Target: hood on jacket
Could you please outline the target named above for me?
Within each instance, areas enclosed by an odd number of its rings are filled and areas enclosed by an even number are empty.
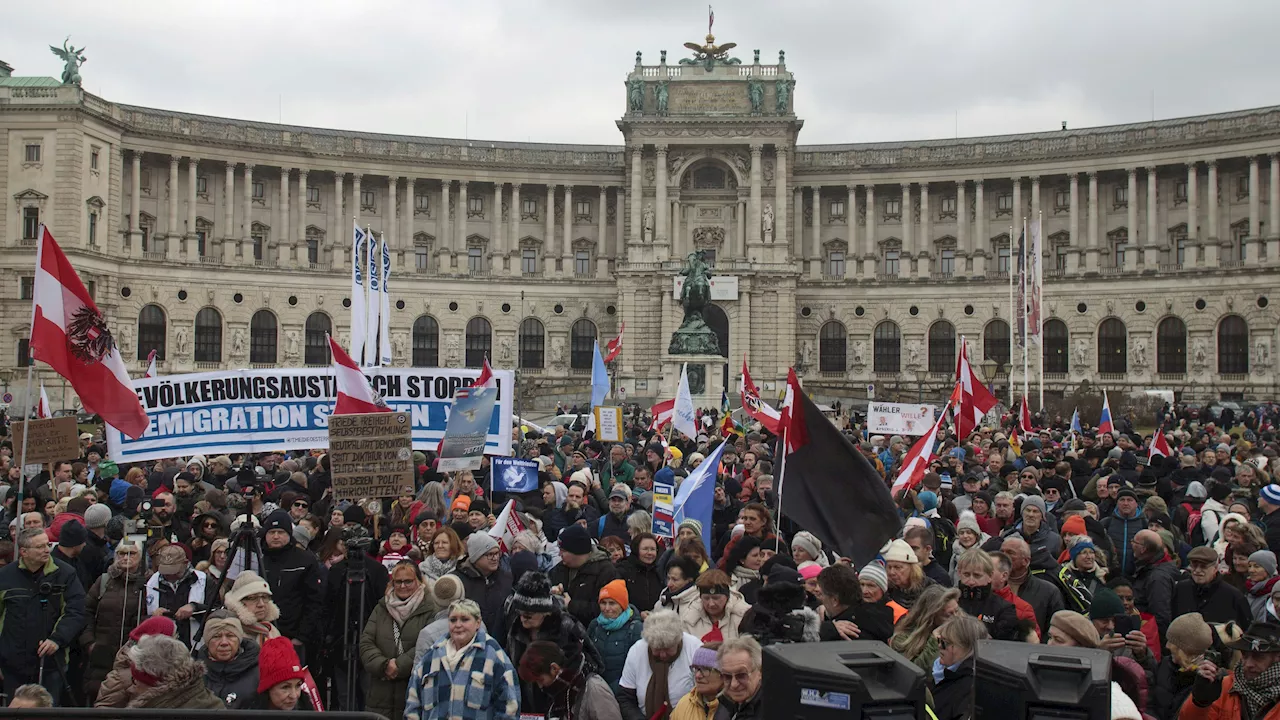
[[[256,643],[246,639],[242,639],[239,645],[239,652],[235,657],[223,664],[209,658],[209,648],[202,644],[197,654],[197,659],[205,665],[207,672],[211,675],[222,676],[226,678],[236,678],[257,667],[259,656],[259,647]]]
[[[224,599],[224,603],[226,608],[236,614],[243,626],[247,628],[258,623],[256,617],[233,592],[228,592]],[[272,599],[268,604],[268,613],[266,623],[276,623],[281,615],[277,604]]]

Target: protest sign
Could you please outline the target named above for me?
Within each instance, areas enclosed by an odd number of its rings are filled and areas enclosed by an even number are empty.
[[[492,491],[497,492],[524,493],[536,490],[538,486],[538,472],[540,465],[537,461],[511,457],[494,457],[491,461],[491,469]]]
[[[481,457],[485,454],[487,431],[489,427],[497,395],[496,388],[468,387],[458,389],[454,397],[438,459],[437,470],[443,472],[480,469]]]
[[[121,463],[171,457],[230,455],[294,449],[325,449],[328,443],[327,424],[337,392],[332,367],[286,369],[242,369],[136,379],[132,383],[151,422],[142,437],[134,441],[108,425],[106,431],[110,457]],[[410,413],[414,449],[435,450],[443,438],[454,393],[478,377],[479,369],[387,368],[365,368],[364,373],[392,410]],[[499,401],[488,426],[485,451],[489,455],[510,455],[514,381],[511,371],[495,370]]]
[[[653,483],[653,514],[652,531],[654,535],[660,538],[674,538],[675,524],[674,496],[675,490],[674,483],[662,481],[655,479]]]
[[[17,453],[21,453],[23,449],[24,436],[30,431],[26,438],[25,455],[26,462],[30,465],[59,461],[71,461],[79,458],[82,453],[78,440],[78,428],[75,416],[67,416],[58,418],[33,420],[11,423],[13,450]]]
[[[337,500],[352,499],[397,497],[403,493],[412,493],[414,486],[414,470],[412,460],[412,432],[407,412],[333,415],[329,418],[328,431],[329,458],[334,495]]]
[[[867,424],[868,432],[876,434],[919,436],[928,432],[935,422],[936,406],[924,404],[910,404],[872,401],[868,403]]]
[[[593,409],[595,422],[595,439],[601,442],[621,442],[623,438],[623,425],[621,407],[598,406]]]

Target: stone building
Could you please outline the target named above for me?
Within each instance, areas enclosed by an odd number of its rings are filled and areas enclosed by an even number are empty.
[[[803,122],[794,112],[795,80],[780,53],[776,65],[732,58],[709,39],[694,59],[645,65],[639,52],[624,79],[617,146],[562,145],[400,136],[243,121],[118,104],[49,77],[19,77],[0,65],[0,385],[20,388],[29,322],[36,226],[46,222],[84,277],[136,373],[155,347],[164,375],[217,368],[327,364],[326,330],[348,341],[352,224],[370,227],[392,246],[393,363],[403,366],[478,366],[486,353],[498,367],[519,368],[524,402],[586,399],[593,339],[610,339],[626,321],[625,347],[614,373],[626,399],[644,402],[673,394],[678,361],[666,344],[681,318],[676,277],[686,253],[702,249],[715,264],[710,322],[720,336],[725,369],[713,368],[705,396],[735,380],[744,354],[764,391],[776,391],[790,365],[822,399],[924,394],[943,398],[950,388],[959,338],[967,335],[971,358],[1022,368],[1021,351],[1010,344],[1010,276],[1023,219],[1043,218],[1043,351],[1033,346],[1029,365],[1051,395],[1089,381],[1113,391],[1167,387],[1192,400],[1275,397],[1277,312],[1268,305],[1280,275],[1280,106],[1107,127],[976,138],[814,146],[798,144]]]

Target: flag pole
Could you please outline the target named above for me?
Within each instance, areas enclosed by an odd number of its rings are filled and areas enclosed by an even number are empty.
[[[1026,311],[1025,284],[1028,267],[1027,255],[1029,243],[1026,236],[1027,228],[1025,215],[1023,219],[1022,268],[1021,287],[1024,287],[1022,300],[1021,330],[1020,335],[1022,339],[1024,380],[1023,385],[1023,399],[1024,403],[1029,393],[1029,358],[1030,334],[1028,325],[1028,316]]]
[[[23,440],[20,453],[20,477],[16,502],[15,513],[18,519],[19,532],[22,528],[21,518],[24,488],[27,482],[25,475],[27,450],[30,431],[30,413],[29,408],[24,414],[23,420],[24,424]],[[34,359],[30,357],[30,352],[28,352],[27,363],[28,367],[26,391],[26,398],[25,402],[29,402],[33,379]],[[14,562],[18,562],[20,557],[18,544],[15,540],[14,547]]]
[[[1014,401],[1014,396],[1012,376],[1014,353],[1014,334],[1015,330],[1013,326],[1016,321],[1014,298],[1014,259],[1012,253],[1012,234],[1014,230],[1013,223],[1009,227],[1009,258],[1006,269],[1009,279],[1009,302],[1010,332],[1008,344],[1009,356],[1009,367],[1007,376],[1009,389],[1008,407],[1012,412]]]
[[[789,422],[781,428],[781,434],[779,438],[779,458],[777,480],[778,507],[774,521],[775,529],[775,554],[780,553],[781,520],[783,491],[787,450],[787,436],[790,423]],[[791,410],[795,410],[794,403]]]
[[[1043,290],[1044,284],[1043,261],[1043,254],[1042,249],[1037,259],[1037,296],[1036,300],[1037,314],[1036,320],[1039,325],[1036,330],[1039,341],[1040,352],[1038,362],[1039,407],[1041,412],[1044,413],[1044,356],[1043,345],[1044,341],[1043,326]],[[1043,212],[1039,210],[1038,219],[1039,234],[1041,238],[1041,243],[1043,247]]]

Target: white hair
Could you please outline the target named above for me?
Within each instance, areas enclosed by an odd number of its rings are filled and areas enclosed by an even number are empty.
[[[668,649],[680,646],[683,641],[684,627],[679,617],[673,610],[658,610],[650,613],[643,625],[642,637],[648,644],[652,648]]]

